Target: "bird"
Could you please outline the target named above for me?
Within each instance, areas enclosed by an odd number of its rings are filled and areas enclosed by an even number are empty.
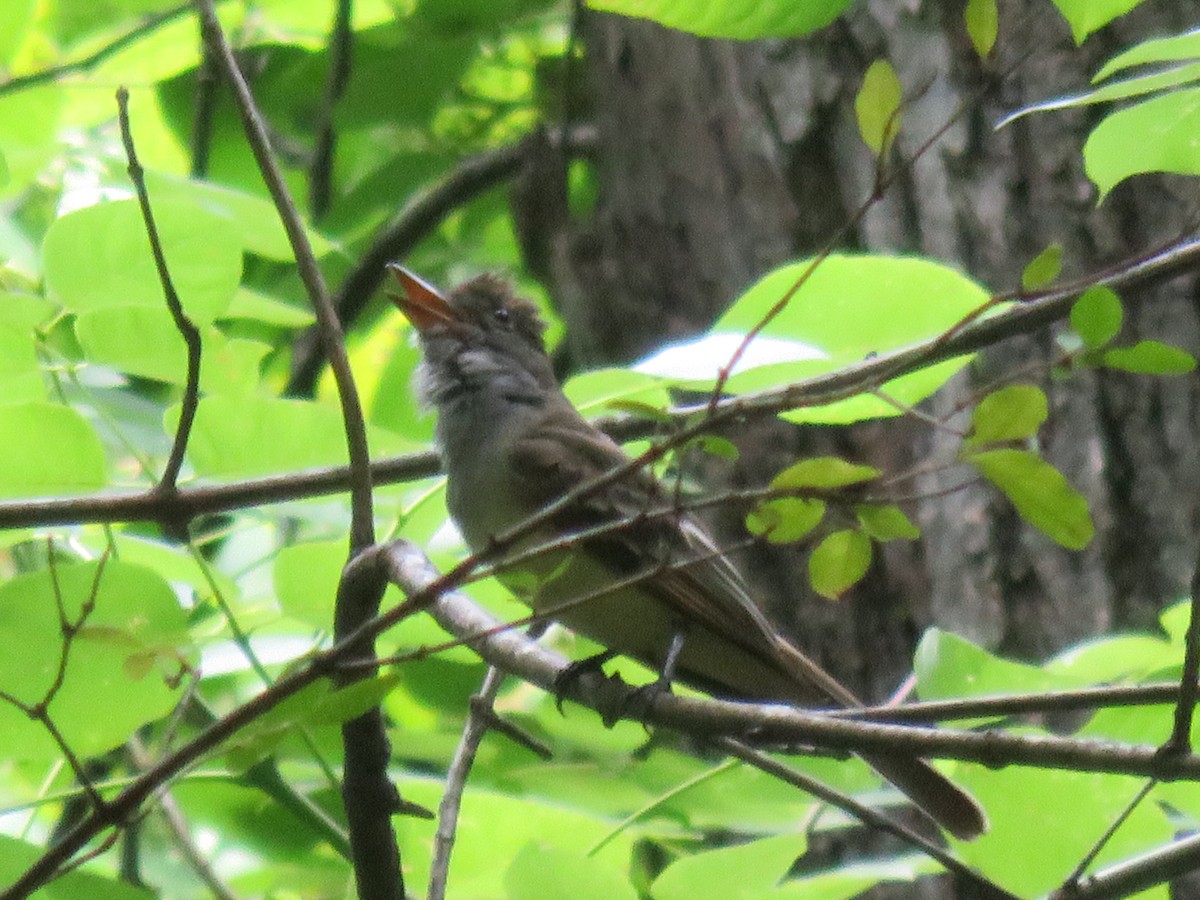
[[[608,649],[718,697],[800,705],[861,706],[859,698],[777,632],[754,601],[746,583],[703,524],[680,508],[674,494],[643,467],[635,467],[617,442],[586,420],[563,394],[543,341],[545,326],[534,303],[516,295],[508,281],[492,273],[474,277],[444,293],[398,263],[388,265],[403,290],[391,298],[417,332],[422,354],[414,378],[420,404],[436,412],[435,440],[447,480],[447,510],[473,553],[491,551],[500,536],[555,504],[544,520],[505,550],[525,557],[499,572],[500,579],[542,618],[554,620]],[[971,840],[987,831],[986,815],[973,797],[922,758],[872,750],[858,755],[943,828],[959,839]],[[592,491],[584,488],[607,474],[610,479]],[[549,544],[555,549],[539,554],[529,549]]]

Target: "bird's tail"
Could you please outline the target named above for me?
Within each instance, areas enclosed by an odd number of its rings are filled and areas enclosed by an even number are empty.
[[[971,840],[988,831],[987,816],[976,800],[968,793],[925,761],[916,757],[873,752],[859,754],[862,759],[909,798],[918,807],[954,836],[962,840]],[[855,695],[801,652],[783,639],[778,639],[779,654],[786,667],[802,684],[806,695],[811,696],[814,690],[842,706],[853,707],[862,705]]]

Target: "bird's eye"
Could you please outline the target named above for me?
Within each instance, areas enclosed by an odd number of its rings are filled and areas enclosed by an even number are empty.
[[[495,319],[502,324],[507,324],[510,318],[510,313],[507,307],[501,306],[494,310],[493,314]]]

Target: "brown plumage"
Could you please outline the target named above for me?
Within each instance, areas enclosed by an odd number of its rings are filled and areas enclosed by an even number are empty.
[[[857,706],[858,698],[778,634],[753,601],[743,580],[699,522],[671,508],[670,496],[649,472],[638,469],[568,506],[520,545],[529,547],[609,523],[624,522],[621,528],[580,540],[577,547],[546,554],[501,577],[536,610],[605,646],[660,671],[674,634],[684,635],[676,676],[717,696],[805,704]],[[525,520],[565,494],[630,460],[617,444],[583,419],[561,392],[542,344],[543,325],[532,304],[514,296],[505,281],[487,275],[465,283],[445,297],[404,269],[392,267],[406,293],[395,301],[419,331],[424,356],[418,381],[423,401],[438,409],[437,441],[448,476],[448,507],[470,547],[486,549],[492,537]],[[873,752],[862,757],[951,833],[966,840],[986,831],[986,817],[972,798],[921,759]],[[645,572],[649,576],[635,585],[603,593],[615,582]]]

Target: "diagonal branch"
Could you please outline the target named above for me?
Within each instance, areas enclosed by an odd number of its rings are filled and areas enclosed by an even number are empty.
[[[186,2],[162,12],[148,17],[137,26],[85,57],[56,66],[12,78],[0,83],[0,97],[23,90],[56,81],[73,74],[86,73],[142,38],[147,36],[160,27],[188,13],[191,8],[191,2]]]

